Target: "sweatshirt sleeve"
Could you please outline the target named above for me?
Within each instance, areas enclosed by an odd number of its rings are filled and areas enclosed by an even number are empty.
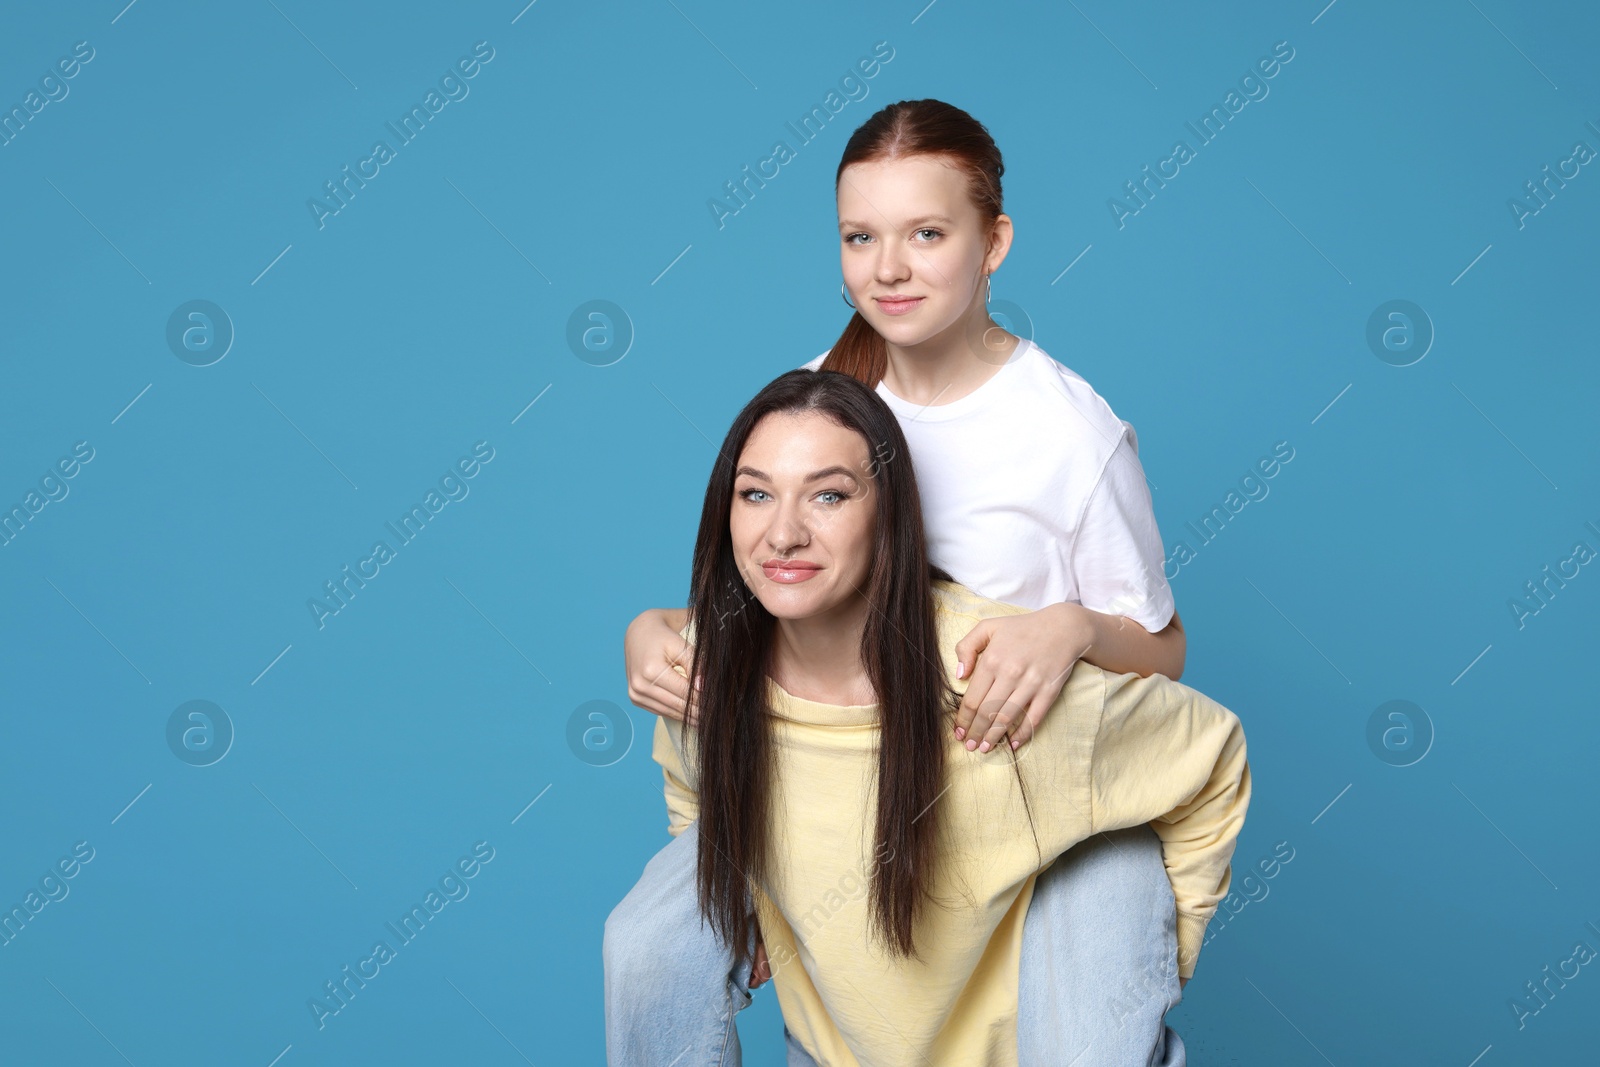
[[[698,818],[698,794],[692,786],[681,756],[681,724],[672,723],[679,731],[669,729],[668,720],[657,717],[653,739],[652,757],[663,769],[666,802],[669,819],[669,832],[674,838]]]
[[[1162,841],[1163,858],[1176,898],[1179,976],[1192,977],[1207,923],[1231,885],[1231,857],[1248,808],[1251,785],[1242,723],[1234,713],[1200,693],[1160,675],[1106,674],[1103,709],[1093,747],[1090,794],[1092,832],[1098,832],[1148,823]]]
[[[665,795],[669,818],[669,832],[674,838],[699,817],[697,790],[683,760],[683,723],[658,716],[655,725],[652,747],[652,757],[663,769]],[[694,643],[694,626],[692,618],[679,633],[690,645]],[[681,666],[675,665],[671,668],[682,677],[688,678],[688,672]]]

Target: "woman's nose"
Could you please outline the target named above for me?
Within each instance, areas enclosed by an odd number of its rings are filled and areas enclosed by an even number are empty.
[[[797,506],[785,504],[779,507],[777,514],[767,533],[767,540],[775,551],[782,552],[794,547],[802,546],[808,543],[810,538],[810,531],[804,515]]]

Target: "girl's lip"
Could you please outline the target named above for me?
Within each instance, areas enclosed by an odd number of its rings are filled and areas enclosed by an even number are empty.
[[[881,297],[876,299],[882,311],[890,315],[902,314],[912,309],[919,304],[925,298],[917,297],[911,297],[895,298]]]

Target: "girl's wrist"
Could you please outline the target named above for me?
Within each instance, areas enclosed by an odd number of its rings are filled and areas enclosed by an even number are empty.
[[[1062,602],[1050,606],[1043,610],[1052,611],[1057,615],[1063,647],[1074,646],[1087,650],[1102,640],[1102,616],[1076,603]]]

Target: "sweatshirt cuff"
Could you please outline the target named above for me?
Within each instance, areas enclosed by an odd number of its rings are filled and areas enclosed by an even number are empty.
[[[1204,935],[1209,916],[1199,916],[1180,911],[1177,914],[1177,942],[1178,974],[1179,978],[1192,978],[1198,957],[1204,939]]]

